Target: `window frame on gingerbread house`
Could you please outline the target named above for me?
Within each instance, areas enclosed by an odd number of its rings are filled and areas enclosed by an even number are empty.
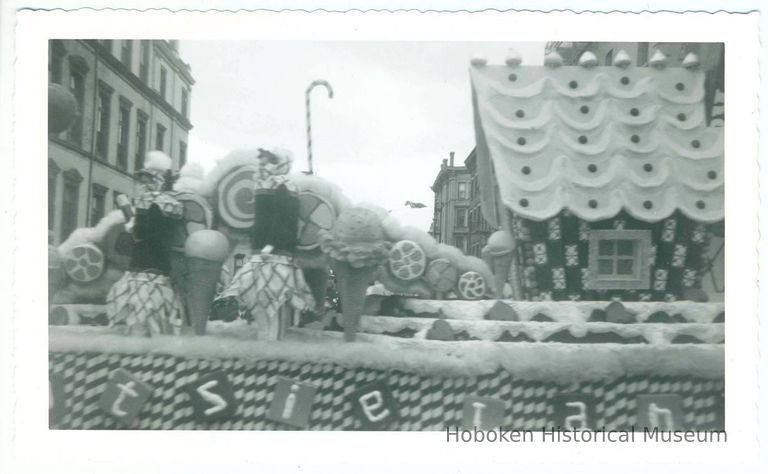
[[[589,258],[588,265],[590,277],[587,285],[589,289],[598,290],[633,290],[650,289],[651,285],[650,276],[651,230],[617,230],[591,230],[589,234]],[[618,274],[618,260],[629,260],[633,261],[631,274]],[[633,243],[631,255],[618,255],[618,241],[628,241]],[[611,255],[600,255],[600,242],[612,241],[616,252]],[[600,274],[599,269],[599,260],[609,260],[613,261],[612,274]]]

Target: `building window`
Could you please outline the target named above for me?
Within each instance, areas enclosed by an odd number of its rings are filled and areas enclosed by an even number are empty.
[[[181,91],[181,113],[186,119],[188,116],[188,108],[189,94],[186,88],[182,88]]]
[[[132,105],[127,99],[120,97],[120,109],[118,119],[118,131],[117,154],[117,165],[120,169],[127,170],[128,166],[128,147],[130,135],[130,117]]]
[[[467,183],[465,182],[459,182],[458,185],[458,199],[461,200],[466,200],[467,198]]]
[[[650,289],[650,252],[651,232],[647,230],[592,230],[589,237],[589,257],[590,289]]]
[[[51,60],[50,65],[50,82],[58,84],[63,84],[64,79],[63,74],[63,62],[66,55],[66,50],[61,41],[59,40],[51,40],[50,44],[51,48],[50,57]]]
[[[94,183],[92,186],[90,219],[90,225],[95,226],[104,217],[105,213],[106,197],[108,190],[106,187]]]
[[[150,40],[140,40],[140,54],[139,75],[140,79],[146,83],[148,81],[149,73],[150,49]]]
[[[466,238],[463,236],[455,236],[454,239],[454,246],[466,254],[467,253],[466,244]]]
[[[166,99],[167,74],[167,69],[163,66],[161,66],[160,69],[160,75],[159,92],[162,98]]]
[[[179,169],[183,168],[186,163],[187,159],[187,145],[184,141],[180,141],[179,144]]]
[[[456,227],[466,227],[467,225],[467,209],[463,208],[456,208],[456,221],[455,223]]]
[[[143,168],[144,157],[147,147],[148,117],[142,110],[137,110],[136,148],[135,155],[134,170],[139,170]]]
[[[58,166],[53,160],[49,159],[48,170],[48,230],[55,230],[55,208],[57,200],[56,197],[58,176],[60,172],[60,168]]]
[[[65,241],[69,236],[78,226],[80,185],[83,179],[79,172],[74,168],[63,173],[64,179],[64,183],[62,201],[62,210],[61,235],[60,242]]]
[[[164,150],[164,141],[166,129],[163,125],[157,123],[156,130],[156,138],[155,149],[162,151]]]
[[[132,46],[133,48],[132,40],[122,40],[121,45],[121,61],[129,70],[131,69],[132,55]]]
[[[100,83],[98,99],[98,114],[96,144],[96,151],[98,156],[105,160],[108,158],[108,152],[110,128],[112,89],[104,83]]]
[[[83,126],[83,117],[85,94],[85,84],[84,73],[80,71],[72,71],[70,74],[69,88],[76,100],[79,112],[68,130],[67,137],[68,141],[82,148]]]

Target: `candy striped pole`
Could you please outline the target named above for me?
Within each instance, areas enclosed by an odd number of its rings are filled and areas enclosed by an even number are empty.
[[[313,174],[312,146],[311,123],[311,117],[310,96],[313,89],[318,86],[324,86],[327,90],[329,99],[333,99],[333,90],[330,84],[324,80],[315,80],[307,87],[305,94],[306,116],[307,143],[308,163],[308,174]]]

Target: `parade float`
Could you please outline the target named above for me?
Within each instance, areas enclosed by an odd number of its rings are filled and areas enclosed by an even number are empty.
[[[703,75],[693,54],[680,67],[669,67],[659,52],[647,67],[634,67],[622,52],[610,67],[599,67],[587,52],[576,66],[564,66],[555,52],[540,66],[524,66],[514,53],[499,67],[474,59],[470,68],[484,215],[499,227],[478,259],[439,242],[421,230],[402,226],[381,207],[350,203],[337,186],[314,175],[287,174],[287,155],[277,150],[234,151],[207,174],[185,167],[168,196],[180,204],[180,221],[166,243],[182,277],[167,271],[186,314],[178,330],[132,334],[109,312],[109,291],[135,266],[135,232],[125,228],[136,209],[117,210],[92,229],[80,229],[58,248],[49,247],[51,427],[66,429],[190,429],[443,430],[447,427],[512,428],[718,430],[724,427],[724,304],[708,302],[700,288],[709,236],[723,220],[723,168],[722,129],[709,129],[704,121]],[[498,297],[510,271],[519,274],[524,302]],[[324,306],[330,272],[342,297],[340,314]],[[386,291],[370,292],[372,283]]]

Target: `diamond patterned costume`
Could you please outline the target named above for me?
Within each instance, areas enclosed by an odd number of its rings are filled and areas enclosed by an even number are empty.
[[[183,305],[178,295],[174,290],[169,276],[170,268],[171,237],[175,227],[181,221],[183,205],[166,193],[152,191],[144,193],[137,199],[135,223],[133,230],[135,242],[131,259],[130,269],[112,286],[107,296],[107,315],[112,326],[125,325],[128,334],[142,336],[179,333],[184,317]]]

